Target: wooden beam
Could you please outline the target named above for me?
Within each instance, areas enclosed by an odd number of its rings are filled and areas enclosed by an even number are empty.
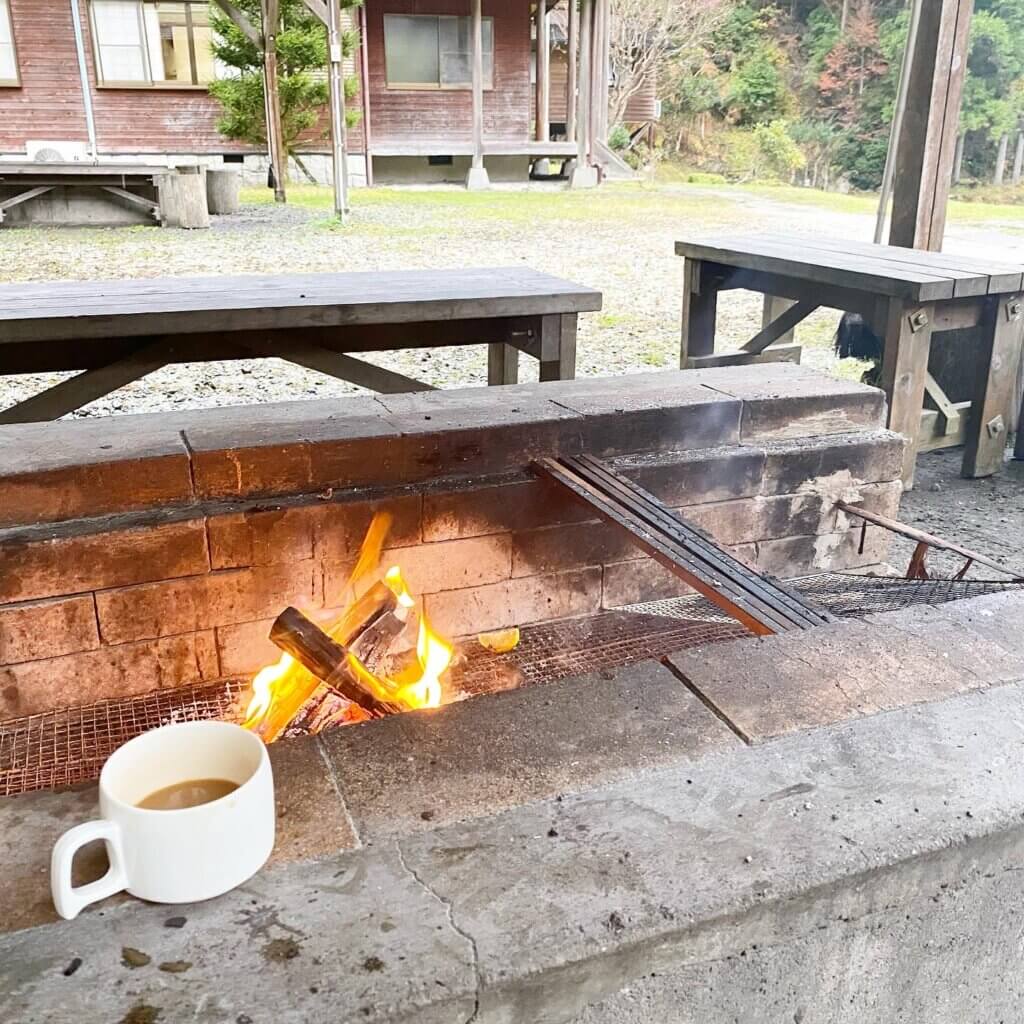
[[[550,137],[550,20],[546,0],[538,0],[536,10],[536,113],[535,136],[538,141],[547,142]]]
[[[941,250],[957,140],[959,117],[967,58],[968,36],[974,0],[933,0],[922,5],[907,86],[906,112],[898,139],[894,178],[895,182],[889,244],[937,251]]]
[[[5,212],[14,207],[48,192],[52,190],[55,186],[51,185],[40,185],[25,191],[0,202],[0,224],[3,221]]]
[[[167,343],[161,342],[141,347],[131,354],[97,369],[85,371],[9,408],[0,412],[0,424],[8,424],[55,420],[160,368],[173,360],[173,354]]]
[[[290,343],[286,351],[271,343],[261,344],[256,341],[243,341],[242,345],[260,357],[276,357],[383,394],[394,394],[410,392],[436,390],[432,386],[348,355],[298,340]]]
[[[272,170],[275,201],[284,203],[286,199],[287,156],[283,141],[277,68],[276,39],[280,24],[280,11],[279,0],[261,0],[261,8],[265,38],[263,75],[264,81],[268,153]]]
[[[245,14],[229,0],[212,0],[216,4],[244,35],[253,46],[262,51],[263,47],[263,41],[261,33],[257,31]]]
[[[578,0],[568,0],[567,57],[566,108],[566,140],[575,143],[577,128],[577,86],[579,23],[579,15]]]
[[[157,220],[161,217],[160,208],[158,203],[119,187],[101,184],[100,189],[144,210]]]
[[[692,357],[688,357],[685,368],[693,369],[775,362],[784,362],[801,363],[802,347],[796,344],[784,344],[770,347],[759,353],[748,353],[742,350]]]
[[[742,346],[742,350],[749,353],[761,353],[770,345],[784,335],[792,331],[794,327],[817,309],[818,303],[808,300],[803,300],[791,306]]]

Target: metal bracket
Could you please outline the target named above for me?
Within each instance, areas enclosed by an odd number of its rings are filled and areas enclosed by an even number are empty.
[[[994,439],[1005,432],[1005,423],[1000,413],[986,424],[986,429],[990,438]]]
[[[1019,297],[1015,297],[1008,300],[1005,304],[1005,311],[1008,322],[1012,322],[1020,319],[1024,313],[1024,304]]]
[[[930,320],[925,310],[920,309],[909,315],[909,321],[913,334],[928,327]]]

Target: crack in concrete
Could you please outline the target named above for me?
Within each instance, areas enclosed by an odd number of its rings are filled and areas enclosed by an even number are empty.
[[[362,840],[345,800],[339,779],[334,766],[323,744],[322,738],[318,734],[315,738],[315,743],[321,758],[325,765],[327,776],[336,794],[340,808],[346,823],[350,829],[355,842],[355,848],[359,850],[363,845]]]
[[[479,1018],[482,988],[482,979],[478,946],[475,938],[455,921],[452,902],[439,894],[431,886],[407,861],[400,842],[395,841],[395,847],[400,865],[423,890],[428,895],[440,904],[444,910],[446,921],[454,933],[468,943],[472,957],[472,967],[475,981],[474,1002],[473,1012],[462,1024],[471,1024]]]

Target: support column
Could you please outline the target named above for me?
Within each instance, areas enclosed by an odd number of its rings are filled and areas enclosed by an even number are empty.
[[[566,124],[566,139],[570,142],[576,142],[577,83],[579,20],[578,0],[568,0],[567,61]]]
[[[570,178],[570,188],[594,187],[597,183],[597,173],[591,162],[591,100],[593,92],[592,73],[592,61],[594,0],[580,0],[579,85],[579,99],[577,111],[577,162]]]
[[[279,0],[261,0],[264,46],[264,82],[267,142],[276,202],[286,202],[285,182],[287,173],[286,154],[283,143],[277,70],[276,37],[280,24],[280,13]]]
[[[362,128],[364,143],[364,154],[366,183],[368,187],[372,187],[374,183],[371,136],[370,84],[368,50],[368,25],[366,7],[366,2],[359,6],[360,29],[361,89],[362,111]]]
[[[974,0],[934,0],[922,5],[907,88],[906,113],[899,136],[895,168],[893,208],[889,244],[937,251],[941,249],[955,152],[967,54],[968,36]]]
[[[472,123],[473,149],[472,164],[467,176],[466,187],[470,190],[482,190],[489,187],[489,178],[483,162],[483,33],[482,0],[470,0],[471,7],[472,89]]]
[[[344,223],[348,208],[348,191],[347,128],[345,103],[341,17],[339,0],[327,0],[328,16],[328,41],[329,81],[334,207],[338,219]]]
[[[547,0],[537,0],[536,15],[536,90],[535,137],[538,142],[550,142],[550,22],[547,6]],[[545,175],[551,173],[548,158],[543,156],[535,162],[534,169],[536,174]]]

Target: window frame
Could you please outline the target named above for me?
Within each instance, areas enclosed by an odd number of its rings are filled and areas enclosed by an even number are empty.
[[[392,17],[430,19],[438,22],[443,18],[465,18],[469,21],[469,16],[463,15],[408,13],[391,11],[383,13],[383,24],[382,38],[384,53],[384,75],[385,89],[389,91],[424,91],[433,92],[472,91],[472,81],[465,83],[419,83],[393,83],[388,79],[387,56],[387,18]],[[493,91],[495,87],[496,68],[495,61],[495,17],[486,15],[481,21],[491,23],[491,74],[489,82],[485,71],[483,88],[485,92]],[[439,68],[438,75],[440,80],[440,30],[438,36],[438,54]]]
[[[90,35],[91,33],[95,84],[98,89],[117,89],[191,91],[208,91],[209,83],[187,82],[176,80],[153,80],[144,14],[146,3],[156,6],[162,0],[116,0],[135,7],[138,14],[142,44],[141,48],[143,63],[147,76],[147,80],[108,80],[103,77],[100,48],[101,44],[95,18],[95,3],[89,0],[88,7]],[[192,73],[198,78],[198,66],[191,6],[202,3],[209,8],[211,0],[173,0],[184,4],[189,48],[189,66]]]
[[[0,78],[0,88],[19,88],[23,85],[20,76],[20,67],[18,54],[17,41],[15,36],[13,16],[11,12],[10,0],[0,0],[0,8],[4,12],[10,34],[13,60],[14,64],[14,78]]]

